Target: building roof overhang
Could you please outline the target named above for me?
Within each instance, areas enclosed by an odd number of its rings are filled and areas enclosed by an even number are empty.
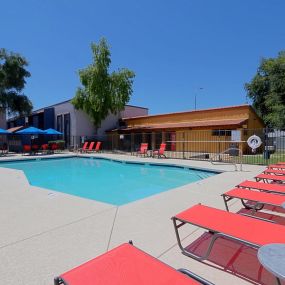
[[[244,119],[214,120],[204,120],[187,122],[171,123],[156,124],[148,125],[137,125],[125,127],[123,128],[110,130],[111,132],[120,131],[124,132],[141,131],[146,131],[167,130],[188,129],[203,128],[207,128],[211,129],[219,127],[230,127],[228,128],[237,127],[241,127],[246,123],[248,119],[246,118],[242,118]]]

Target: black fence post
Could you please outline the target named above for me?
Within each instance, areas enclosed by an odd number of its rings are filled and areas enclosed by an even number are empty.
[[[264,158],[266,162],[266,164],[267,166],[269,161],[270,155],[268,144],[268,128],[266,127],[264,131],[265,131],[265,143],[264,154]]]
[[[185,133],[184,131],[182,136],[183,144],[182,146],[183,148],[183,159],[185,159]]]

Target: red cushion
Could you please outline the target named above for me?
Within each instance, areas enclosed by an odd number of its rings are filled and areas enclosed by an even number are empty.
[[[70,285],[141,285],[149,285],[153,284],[160,285],[185,285],[194,284],[198,285],[199,283],[170,267],[144,252],[129,244],[122,244],[122,245],[65,273],[60,276]]]
[[[248,200],[256,202],[261,202],[265,204],[270,204],[276,206],[282,206],[282,205],[285,201],[285,195],[272,194],[263,192],[248,190],[239,188],[235,188],[225,193],[225,195],[232,197]]]
[[[280,181],[285,182],[285,176],[281,175],[274,175],[264,174],[260,174],[258,175],[254,178],[261,179],[276,181]]]
[[[196,205],[186,210],[175,216],[179,220],[187,222],[212,231],[222,233],[251,243],[257,246],[260,246],[271,243],[285,243],[285,228],[283,225],[275,224],[248,217],[218,209],[202,205]]]
[[[272,184],[259,182],[251,181],[246,180],[238,185],[238,187],[246,188],[255,189],[266,191],[272,191],[281,193],[285,193],[285,187],[284,185],[276,184]]]

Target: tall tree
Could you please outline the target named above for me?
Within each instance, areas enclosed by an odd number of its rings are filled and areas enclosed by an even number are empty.
[[[96,127],[99,127],[101,123],[110,113],[114,114],[124,109],[126,103],[129,101],[132,94],[132,89],[133,79],[135,76],[134,72],[126,68],[120,69],[116,72],[109,73],[109,69],[111,62],[111,56],[108,44],[104,38],[100,40],[99,44],[93,43],[91,45],[93,56],[93,62],[88,66],[86,68],[79,71],[80,80],[82,85],[83,86],[78,88],[75,96],[72,100],[73,105],[78,109],[85,111],[92,119]]]
[[[0,109],[8,111],[9,114],[19,114],[21,115],[30,113],[33,107],[31,102],[26,95],[22,93],[26,83],[26,78],[30,77],[30,73],[25,69],[28,64],[25,58],[18,54],[14,53],[9,53],[4,49],[0,49]]]
[[[281,51],[276,58],[262,59],[261,63],[256,74],[250,83],[245,84],[245,88],[247,91],[247,95],[253,102],[253,106],[261,117],[268,126],[276,128],[285,128],[285,51]]]

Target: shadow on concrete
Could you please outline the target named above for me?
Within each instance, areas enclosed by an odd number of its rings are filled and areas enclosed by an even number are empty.
[[[253,214],[253,216],[264,219],[268,220],[281,225],[285,225],[285,217],[283,216],[278,215],[278,213],[283,213],[280,211],[284,211],[284,210],[278,207],[266,206],[262,209],[264,210],[264,209],[276,212],[277,214],[277,215],[274,213],[269,213],[261,211],[259,211]],[[240,209],[237,213],[241,213],[249,215],[252,215],[252,212],[253,211],[242,208],[244,209]]]
[[[216,241],[209,257],[204,263],[208,264],[210,266],[229,273],[239,277],[253,284],[257,284],[272,285],[277,284],[276,279],[273,275],[264,268],[259,262],[257,258],[257,250],[247,246],[241,244],[237,242],[232,241],[225,238],[220,238],[216,240]],[[207,232],[194,241],[194,242],[187,246],[187,250],[196,254],[200,256],[204,255],[207,249],[212,236],[213,235]],[[285,282],[282,282],[282,285],[285,285]]]

